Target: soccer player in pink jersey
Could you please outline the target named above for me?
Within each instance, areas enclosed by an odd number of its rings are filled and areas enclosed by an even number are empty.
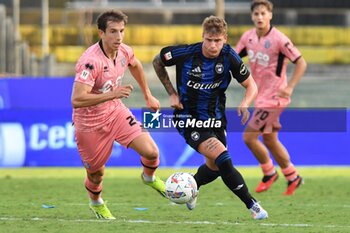
[[[165,183],[154,174],[159,164],[159,155],[158,148],[148,132],[144,131],[129,109],[122,103],[121,99],[130,97],[133,87],[129,85],[123,85],[122,80],[125,70],[128,68],[142,90],[147,106],[154,111],[160,108],[159,102],[151,93],[146,81],[142,65],[135,56],[131,48],[123,43],[124,32],[128,17],[120,11],[108,11],[101,14],[97,20],[98,31],[100,40],[85,51],[76,64],[76,74],[72,94],[73,118],[76,134],[76,139],[78,150],[87,173],[85,180],[85,186],[90,198],[90,208],[95,214],[97,218],[108,219],[115,219],[107,207],[101,196],[102,184],[106,163],[110,156],[114,141],[116,141],[125,147],[134,149],[141,157],[141,162],[143,166],[143,172],[141,176],[143,182],[156,190],[165,197]]]
[[[278,174],[268,152],[270,152],[275,160],[282,170],[282,172],[288,182],[287,190],[283,193],[286,195],[292,195],[297,187],[304,182],[292,163],[288,152],[284,145],[279,141],[278,132],[281,127],[279,118],[284,108],[288,106],[294,89],[304,73],[307,65],[299,50],[295,47],[288,37],[270,24],[272,17],[273,4],[267,0],[253,0],[251,4],[251,17],[255,27],[242,35],[236,47],[236,51],[242,57],[248,55],[252,75],[258,87],[258,93],[255,103],[255,109],[248,123],[243,136],[246,144],[258,160],[264,175],[255,192],[262,192],[268,190],[277,179]],[[290,81],[287,80],[286,72],[287,58],[296,65]],[[262,143],[258,138],[262,134]]]

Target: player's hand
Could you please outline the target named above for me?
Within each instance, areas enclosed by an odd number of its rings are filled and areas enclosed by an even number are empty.
[[[130,95],[133,89],[133,86],[130,84],[126,85],[120,86],[114,89],[111,90],[114,92],[115,96],[115,98],[128,98]]]
[[[146,101],[147,107],[152,110],[155,111],[156,111],[160,109],[160,103],[158,99],[151,95],[150,95]]]
[[[179,96],[177,94],[173,94],[171,95],[170,96],[170,105],[171,107],[176,109],[181,110],[183,109],[183,106],[179,99]]]
[[[287,86],[286,88],[282,89],[279,90],[277,94],[277,96],[283,98],[287,98],[291,97],[292,94],[294,89],[291,87]]]
[[[242,116],[241,120],[241,124],[244,125],[248,120],[250,116],[250,113],[248,109],[248,106],[242,104],[237,108],[237,112],[239,117]]]

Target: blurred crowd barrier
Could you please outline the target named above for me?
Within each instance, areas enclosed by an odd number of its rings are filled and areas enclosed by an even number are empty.
[[[174,44],[194,43],[200,41],[202,32],[201,23],[205,17],[218,13],[219,4],[229,25],[228,42],[234,47],[242,33],[252,27],[250,12],[250,0],[67,0],[57,1],[51,0],[31,1],[9,0],[0,0],[0,76],[22,75],[41,76],[57,75],[54,71],[60,64],[75,63],[84,50],[99,39],[95,23],[99,14],[105,10],[118,9],[124,11],[129,17],[128,24],[125,34],[125,43],[132,46],[137,57],[144,63],[149,63],[163,46]],[[350,64],[350,0],[323,0],[315,1],[293,0],[273,0],[274,6],[273,23],[293,41],[301,51],[309,64]],[[49,11],[46,28],[43,22],[44,14],[44,4],[49,5],[45,13]],[[15,17],[16,8],[14,6],[17,1],[18,18]],[[47,31],[48,37],[48,43],[44,39]],[[49,48],[43,45],[49,43]]]
[[[302,52],[308,63],[341,64],[350,63],[350,28],[344,27],[310,26],[279,26],[278,28],[287,35]],[[132,46],[137,56],[143,62],[151,62],[153,58],[160,50],[163,46],[175,44],[193,43],[201,41],[202,29],[200,25],[128,25],[125,34],[124,42]],[[77,26],[51,25],[49,29],[50,52],[56,55],[57,62],[76,62],[79,57],[88,45],[82,45],[82,38],[91,37],[91,43],[98,40],[97,30],[95,26],[88,26],[82,29]],[[41,54],[41,46],[40,27],[35,25],[21,25],[20,30],[22,35],[31,45],[31,50],[36,54]],[[234,47],[242,34],[252,26],[240,26],[230,25],[228,33],[228,42]]]

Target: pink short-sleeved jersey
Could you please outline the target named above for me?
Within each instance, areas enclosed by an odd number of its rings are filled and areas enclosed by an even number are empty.
[[[287,58],[294,63],[301,55],[299,51],[292,43],[288,37],[274,27],[271,27],[270,31],[263,37],[258,37],[255,27],[243,34],[236,47],[237,53],[242,57],[247,55],[249,59],[249,62],[252,75],[258,87],[258,95],[255,101],[255,107],[266,107],[287,106],[290,102],[290,98],[286,99],[278,98],[277,95],[278,90],[287,87],[287,81],[286,71],[287,63]]]
[[[92,87],[92,93],[99,94],[107,92],[121,84],[124,73],[129,64],[133,64],[135,60],[133,50],[128,46],[122,43],[119,47],[117,56],[115,62],[106,56],[102,48],[101,42],[98,42],[88,48],[80,58],[76,65],[75,70],[76,70],[75,81],[89,85]],[[73,121],[77,131],[94,131],[98,129],[112,121],[118,110],[118,107],[121,103],[120,99],[115,99],[93,106],[78,108],[73,109]]]

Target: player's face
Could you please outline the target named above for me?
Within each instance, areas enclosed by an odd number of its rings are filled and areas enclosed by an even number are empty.
[[[227,40],[227,38],[226,34],[217,34],[203,33],[203,40],[202,51],[204,56],[208,58],[215,58],[220,54],[221,50],[223,47]]]
[[[107,47],[106,50],[116,51],[119,47],[122,42],[124,37],[124,33],[125,25],[123,21],[119,22],[116,22],[110,21],[107,23],[107,27],[105,32],[99,30],[99,33],[105,47],[106,46]]]
[[[268,9],[263,5],[259,5],[253,10],[252,15],[252,20],[255,26],[258,30],[262,30],[267,29],[267,31],[270,27],[270,22],[272,18],[272,12],[268,11]]]

